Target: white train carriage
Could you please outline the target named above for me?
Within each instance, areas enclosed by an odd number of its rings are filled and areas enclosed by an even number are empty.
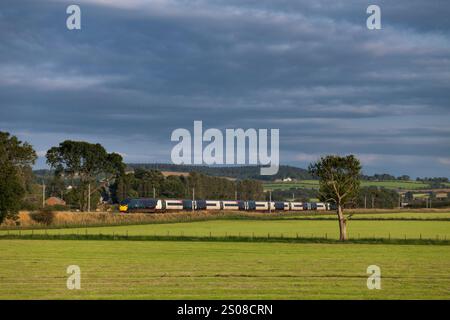
[[[269,203],[264,201],[255,201],[254,204],[254,210],[259,211],[268,211],[269,209]]]
[[[243,201],[222,201],[221,204],[222,210],[245,210],[245,202]]]
[[[290,206],[289,202],[276,201],[275,203],[274,201],[274,210],[279,211],[286,211],[290,210]]]
[[[290,205],[290,210],[295,211],[302,211],[304,210],[303,205],[303,203],[301,202],[291,202]]]
[[[195,201],[195,210],[220,210],[221,208],[221,206],[220,201],[206,200],[199,200]]]
[[[325,203],[316,203],[316,210],[319,211],[326,211],[327,209],[327,204]]]
[[[206,203],[206,210],[221,210],[221,201],[215,201],[207,200]]]
[[[165,209],[168,210],[183,210],[183,200],[176,200],[168,199],[170,200],[165,200]]]

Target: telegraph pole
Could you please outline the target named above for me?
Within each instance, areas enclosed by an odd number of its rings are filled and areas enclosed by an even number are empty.
[[[91,210],[91,186],[89,182],[88,187],[88,212],[92,211]]]
[[[156,199],[156,191],[154,186],[153,189],[153,198]]]
[[[193,196],[192,200],[193,198],[192,203],[192,210],[194,213],[195,199],[195,188],[193,188],[192,191],[192,198]]]
[[[367,209],[367,195],[365,195],[364,200],[364,208]]]
[[[42,205],[43,209],[45,206],[45,202],[46,198],[45,193],[46,195],[46,187],[45,182],[46,181],[42,180]]]
[[[374,207],[374,196],[372,196],[372,210]]]
[[[271,213],[271,209],[272,195],[272,191],[269,191],[269,213]]]

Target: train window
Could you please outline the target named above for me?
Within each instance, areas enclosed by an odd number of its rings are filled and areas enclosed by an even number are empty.
[[[183,205],[181,203],[177,202],[167,202],[167,205]]]

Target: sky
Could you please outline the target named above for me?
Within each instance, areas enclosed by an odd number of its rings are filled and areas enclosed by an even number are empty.
[[[32,144],[38,152],[37,168],[45,168],[45,151],[67,139],[102,143],[108,151],[122,153],[126,162],[154,163],[171,161],[170,154],[175,143],[170,140],[171,133],[178,128],[193,130],[193,120],[202,120],[204,128],[280,129],[280,163],[304,167],[324,154],[355,154],[361,159],[365,174],[383,173],[416,176],[450,176],[450,2],[445,0],[400,0],[396,1],[256,0],[241,1],[233,0],[77,0],[1,0],[0,5],[0,131],[7,131]],[[370,30],[366,28],[367,8],[371,3],[381,7],[381,30]],[[81,30],[68,30],[66,7],[75,3],[81,7]]]

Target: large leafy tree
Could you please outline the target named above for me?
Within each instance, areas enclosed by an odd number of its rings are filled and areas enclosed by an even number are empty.
[[[176,176],[168,176],[164,181],[162,188],[162,193],[161,195],[166,198],[176,198],[183,197],[185,193],[185,187],[180,177]]]
[[[251,180],[245,180],[236,182],[225,178],[209,176],[196,172],[191,172],[189,176],[177,176],[173,175],[165,178],[161,171],[153,170],[136,169],[134,174],[127,174],[119,177],[112,187],[113,195],[113,199],[118,202],[131,197],[142,197],[146,198],[153,197],[153,190],[155,190],[156,197],[169,198],[180,198],[191,199],[193,195],[192,192],[195,188],[195,199],[234,199],[237,191],[238,200],[260,200],[265,198],[263,187],[261,181]]]
[[[135,183],[135,187],[140,197],[153,197],[153,190],[157,194],[161,193],[164,181],[164,177],[160,171],[153,170],[149,170],[135,169],[135,176],[136,178]]]
[[[14,217],[17,213],[20,207],[22,199],[25,193],[26,181],[25,177],[30,171],[32,166],[37,158],[36,153],[30,144],[21,141],[16,137],[9,134],[10,133],[0,131],[0,222],[1,224],[6,217]]]
[[[114,183],[111,187],[112,194],[112,198],[115,203],[119,203],[124,200],[128,198],[134,198],[139,197],[139,193],[134,189],[134,185],[136,184],[134,174],[124,174],[117,178]]]
[[[236,187],[237,195],[239,200],[262,200],[265,198],[263,186],[261,182],[256,180],[245,179],[245,180],[240,181],[236,182]]]
[[[340,235],[340,240],[347,240],[347,219],[344,215],[343,209],[345,205],[354,202],[358,195],[360,187],[361,163],[354,155],[349,155],[344,157],[332,155],[320,158],[317,162],[313,163],[309,166],[309,172],[319,179],[319,196],[322,201],[331,202],[336,205],[337,215],[339,221]]]
[[[96,192],[112,179],[121,175],[123,175],[125,167],[122,157],[116,153],[108,153],[102,145],[98,144],[92,144],[87,142],[66,140],[56,147],[52,147],[47,153],[47,162],[51,167],[55,169],[55,175],[68,177],[71,181],[72,185],[77,187],[79,208],[83,211],[87,210],[88,185],[91,185],[91,194]],[[96,182],[103,180],[101,184]]]

